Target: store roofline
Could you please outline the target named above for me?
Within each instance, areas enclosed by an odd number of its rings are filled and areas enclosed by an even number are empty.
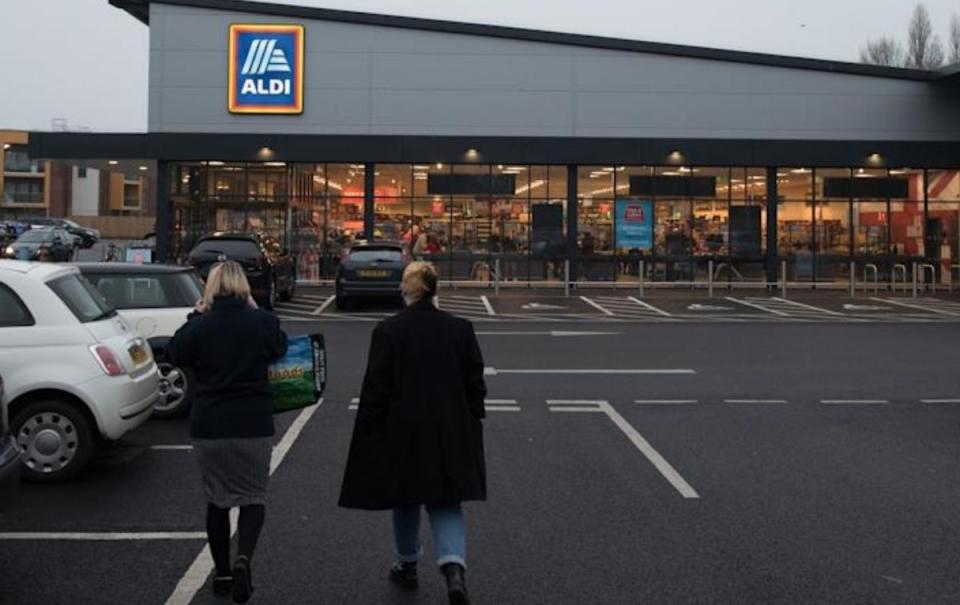
[[[865,64],[691,46],[509,27],[347,11],[242,0],[109,0],[110,4],[127,12],[149,26],[149,7],[152,2],[163,4],[248,13],[261,15],[319,20],[487,37],[643,53],[846,74],[918,81],[936,81],[950,77],[946,71],[931,71],[879,66]]]
[[[421,163],[419,162],[519,164],[750,166],[821,167],[959,168],[960,141],[872,141],[712,139],[650,139],[562,137],[488,137],[466,136],[242,134],[204,133],[86,133],[30,132],[29,154],[38,159],[82,160],[87,159],[138,159],[180,161],[237,161]]]

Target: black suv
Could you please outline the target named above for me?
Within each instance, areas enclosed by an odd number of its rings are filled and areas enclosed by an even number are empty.
[[[290,300],[294,294],[296,283],[296,259],[274,238],[266,235],[239,233],[215,233],[200,238],[189,254],[188,263],[197,268],[201,277],[205,279],[214,264],[228,260],[236,261],[244,267],[255,300],[265,309],[273,309],[277,300]]]

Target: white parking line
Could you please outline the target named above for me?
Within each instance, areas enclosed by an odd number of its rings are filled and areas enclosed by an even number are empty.
[[[599,404],[601,409],[628,438],[634,445],[674,487],[686,499],[699,499],[699,495],[689,484],[643,436],[617,412],[609,402],[604,401]]]
[[[922,399],[920,403],[929,404],[960,404],[960,399]]]
[[[592,406],[568,406],[564,407],[550,407],[548,411],[563,413],[602,413],[603,411],[600,407]]]
[[[130,541],[153,540],[204,540],[208,537],[205,532],[9,532],[0,534],[0,541],[54,540],[63,541]]]
[[[314,315],[319,315],[323,313],[330,305],[336,299],[335,295],[331,295],[326,301],[322,303],[323,304],[311,313]]]
[[[487,296],[484,296],[479,297],[483,303],[488,315],[493,316],[497,315],[494,309]]]
[[[784,405],[790,403],[786,400],[778,399],[724,399],[724,404],[734,404],[757,405],[767,404],[774,405]]]
[[[538,374],[549,375],[559,375],[563,374],[570,375],[695,375],[695,371],[691,369],[503,369],[487,367],[483,373],[487,376],[494,376],[505,374],[534,375]]]
[[[894,299],[884,299],[875,297],[871,299],[876,301],[922,311],[954,317],[960,316],[960,314],[951,312],[936,308],[902,302]]]
[[[641,300],[631,296],[627,298],[633,302],[653,312],[666,317],[673,317],[670,313],[653,306]]]
[[[520,406],[497,405],[488,405],[484,408],[488,412],[520,412],[521,410]]]
[[[682,405],[697,404],[698,400],[695,399],[687,400],[678,399],[674,400],[660,399],[662,400],[634,400],[634,404],[647,405]]]
[[[887,400],[821,400],[820,404],[831,405],[887,405],[891,402]]]
[[[822,308],[791,300],[778,297],[773,297],[772,300],[809,310],[834,316],[847,317],[844,313],[837,312],[832,310]]]
[[[195,448],[191,445],[153,445],[148,448],[152,450],[167,451],[193,450]]]
[[[208,544],[200,552],[184,575],[180,580],[167,600],[165,605],[189,605],[198,591],[202,587],[213,568],[213,564]],[[273,475],[286,456],[301,433],[306,424],[323,402],[321,398],[318,404],[304,409],[288,428],[281,440],[273,449],[269,474]],[[236,530],[236,524],[232,523],[231,537]]]
[[[612,316],[615,314],[609,310],[585,296],[580,296],[580,299],[589,305],[603,313],[608,316]]]
[[[726,297],[726,299],[732,302],[746,306],[754,309],[784,317],[790,317],[790,315],[786,313],[752,303],[748,301],[739,299],[732,297]]]
[[[485,399],[485,405],[516,405],[517,401],[514,399]]]

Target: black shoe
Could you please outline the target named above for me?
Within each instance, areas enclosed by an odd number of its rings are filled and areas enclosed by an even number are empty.
[[[445,564],[441,569],[446,579],[448,596],[450,605],[469,605],[469,599],[465,582],[464,573],[464,569],[461,565],[454,563]]]
[[[390,580],[406,589],[412,590],[418,588],[418,570],[416,562],[397,562],[391,568],[389,574]]]
[[[244,603],[248,602],[254,590],[251,579],[251,571],[249,559],[245,556],[240,556],[236,561],[233,568],[233,601],[236,603]]]
[[[215,576],[213,580],[213,591],[216,596],[227,596],[232,593],[233,585],[233,576]]]

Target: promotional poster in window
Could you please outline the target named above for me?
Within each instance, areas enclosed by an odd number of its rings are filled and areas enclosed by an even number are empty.
[[[637,249],[644,250],[653,248],[653,203],[649,200],[616,200],[616,213],[615,217],[616,231],[616,247],[622,249]]]

